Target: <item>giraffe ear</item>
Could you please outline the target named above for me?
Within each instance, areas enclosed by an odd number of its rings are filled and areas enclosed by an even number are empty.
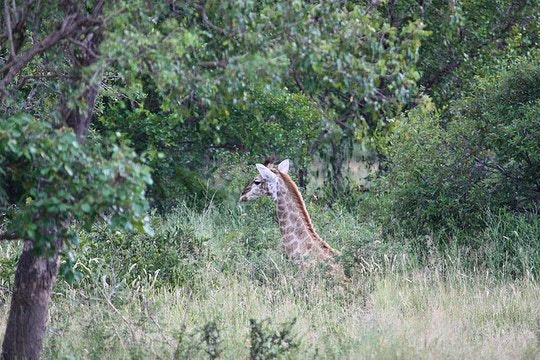
[[[284,159],[278,166],[278,170],[283,173],[288,173],[289,169],[289,159]]]
[[[266,180],[267,182],[271,182],[275,181],[276,177],[276,174],[275,174],[269,169],[265,166],[261,164],[256,164],[256,166],[259,172],[265,181]]]

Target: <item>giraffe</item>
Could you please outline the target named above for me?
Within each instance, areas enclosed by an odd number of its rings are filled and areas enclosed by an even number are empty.
[[[281,234],[283,248],[288,257],[303,266],[318,260],[326,260],[335,271],[338,267],[334,262],[334,257],[341,254],[334,249],[318,235],[315,231],[301,194],[293,181],[288,174],[289,168],[289,160],[285,159],[276,168],[269,159],[263,164],[256,164],[259,173],[250,185],[245,188],[240,197],[240,201],[250,201],[266,195],[272,196],[277,210],[279,226]]]

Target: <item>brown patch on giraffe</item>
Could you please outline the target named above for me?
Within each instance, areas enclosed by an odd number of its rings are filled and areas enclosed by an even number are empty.
[[[286,243],[288,244],[283,244],[284,249],[287,254],[290,254],[294,252],[296,245],[295,243]]]
[[[292,212],[288,214],[287,218],[290,224],[294,226],[296,222],[297,218],[297,216],[293,213]]]
[[[300,217],[304,224],[307,231],[312,237],[314,239],[318,240],[323,251],[328,252],[333,255],[339,255],[340,253],[323,240],[319,236],[315,231],[310,217],[308,213],[303,199],[296,185],[292,180],[288,174],[283,173],[276,169],[271,170],[280,176],[288,190],[289,190],[292,196],[292,200],[297,206],[300,211]]]
[[[295,237],[299,237],[298,236],[297,230],[294,223],[288,222],[287,227],[287,233],[290,233],[292,235],[294,234]]]
[[[289,253],[289,256],[294,257],[302,258],[301,257],[301,252],[298,246],[294,247],[293,248]]]
[[[242,196],[246,195],[250,190],[251,192],[252,184],[251,184],[247,186],[246,186],[242,192],[241,195]]]
[[[290,234],[285,234],[287,235],[283,235],[283,242],[286,243],[292,242],[294,239],[294,237]]]

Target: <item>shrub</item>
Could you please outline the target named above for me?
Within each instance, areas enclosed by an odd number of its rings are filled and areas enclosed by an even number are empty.
[[[294,338],[292,334],[292,328],[297,320],[293,319],[290,323],[284,324],[282,329],[274,332],[265,328],[262,322],[258,322],[254,319],[250,319],[250,360],[275,359],[282,358],[289,352],[297,348],[299,344]]]
[[[203,259],[211,255],[206,247],[207,238],[198,236],[190,225],[185,223],[173,224],[163,224],[161,218],[154,218],[155,235],[153,236],[118,231],[112,232],[101,226],[96,226],[91,233],[83,233],[81,237],[81,245],[83,250],[79,257],[78,268],[86,272],[85,281],[93,281],[89,278],[99,279],[103,276],[117,284],[124,283],[135,288],[139,282],[151,281],[154,286],[169,285],[175,286],[192,285],[196,282],[198,272],[204,263]],[[97,242],[92,240],[97,238],[101,241]]]
[[[206,205],[206,197],[210,191],[216,202],[224,201],[227,195],[207,180],[215,172],[220,170],[215,168],[223,158],[234,158],[234,154],[241,153],[249,162],[264,161],[263,157],[275,152],[281,156],[294,158],[298,168],[306,166],[310,160],[310,146],[315,142],[321,131],[323,125],[321,111],[316,108],[308,97],[302,93],[255,84],[252,89],[244,94],[245,98],[241,103],[230,104],[228,109],[210,111],[206,120],[195,117],[186,119],[184,114],[158,110],[147,104],[134,108],[121,102],[106,103],[110,107],[107,118],[101,118],[96,126],[98,133],[106,134],[111,133],[122,134],[121,138],[139,153],[144,154],[153,171],[154,184],[149,188],[149,195],[153,205],[161,210],[169,210],[179,203],[178,199],[188,200],[201,209]],[[0,205],[2,200],[2,194],[0,188]]]
[[[379,194],[390,207],[384,213],[387,225],[399,224],[412,233],[426,233],[433,229],[479,230],[485,226],[484,215],[489,208],[496,212],[503,208],[513,212],[526,212],[536,209],[540,203],[540,124],[540,60],[525,60],[489,77],[479,80],[470,91],[471,95],[453,103],[447,115],[443,116],[437,111],[419,108],[412,111],[399,121],[390,142],[388,157],[391,170],[387,176],[379,180]]]

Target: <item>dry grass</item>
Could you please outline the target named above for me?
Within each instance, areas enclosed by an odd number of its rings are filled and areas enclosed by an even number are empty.
[[[249,319],[265,320],[268,327],[277,329],[296,318],[293,332],[300,347],[286,356],[293,358],[344,358],[507,359],[537,359],[540,355],[540,289],[537,283],[528,280],[497,282],[488,276],[471,277],[455,274],[445,278],[425,272],[397,275],[362,277],[355,279],[346,290],[317,277],[296,279],[290,273],[278,276],[269,283],[258,283],[242,275],[227,276],[209,267],[200,280],[205,284],[195,291],[183,288],[155,290],[151,286],[151,280],[137,291],[112,289],[103,284],[91,298],[74,289],[56,298],[52,307],[45,353],[47,358],[174,358],[208,358],[200,331],[206,323],[215,321],[219,330],[221,357],[226,358],[249,358]],[[7,308],[1,307],[0,326],[5,324]]]

